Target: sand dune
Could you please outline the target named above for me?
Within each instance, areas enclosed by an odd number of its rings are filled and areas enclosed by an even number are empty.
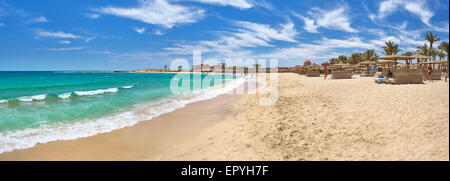
[[[259,95],[245,95],[235,103],[229,106],[230,112],[223,120],[198,134],[195,139],[191,139],[175,146],[172,150],[158,158],[162,160],[449,160],[449,84],[442,81],[417,85],[381,85],[373,83],[372,78],[357,78],[345,80],[324,80],[320,77],[314,78],[293,74],[279,74],[279,99],[276,104],[269,106],[258,105]]]

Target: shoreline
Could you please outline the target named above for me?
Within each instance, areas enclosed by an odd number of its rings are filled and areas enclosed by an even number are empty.
[[[184,111],[178,111],[179,110],[188,107],[194,111],[198,109],[210,109],[199,106],[204,102],[209,102],[208,100],[214,99],[219,103],[229,99],[234,99],[231,95],[226,98],[222,98],[224,97],[237,88],[244,85],[246,81],[245,78],[240,78],[228,83],[223,87],[212,88],[207,90],[203,93],[181,100],[176,100],[173,102],[169,101],[167,104],[172,105],[170,109],[167,106],[150,107],[147,105],[143,104],[132,110],[107,117],[98,120],[108,120],[108,118],[113,119],[108,121],[119,127],[112,130],[103,131],[103,126],[99,125],[101,122],[94,120],[73,125],[66,125],[56,128],[61,131],[66,131],[62,133],[71,134],[60,137],[47,138],[49,129],[45,128],[39,128],[30,132],[29,130],[26,136],[30,137],[29,139],[43,139],[43,143],[40,141],[29,146],[0,153],[0,160],[5,160],[4,155],[19,155],[14,158],[7,158],[6,160],[14,160],[19,159],[20,161],[23,156],[15,153],[25,152],[21,150],[33,150],[35,147],[48,144],[55,142],[68,142],[110,133],[119,130],[131,127],[133,127],[141,122],[151,121],[167,114],[177,111],[174,115]],[[92,131],[83,131],[78,129],[74,129],[80,131],[81,136],[67,132],[75,128],[78,128],[84,125],[98,127],[96,133],[92,134]],[[136,114],[136,120],[122,120],[127,119],[120,115],[131,113]],[[137,116],[150,110],[161,112],[153,116],[153,113],[147,116]],[[39,135],[38,131],[43,131],[44,135]],[[109,129],[111,127],[106,125],[105,129]],[[138,117],[150,117],[148,118],[144,118],[138,119]],[[216,109],[221,112],[221,107]],[[103,123],[109,125],[110,123],[105,122]],[[62,160],[67,160],[63,157],[61,157]],[[164,109],[169,109],[167,113]],[[37,134],[35,138],[34,138],[33,134]],[[214,102],[206,104],[215,104]],[[15,139],[13,135],[12,137],[13,141]],[[74,158],[74,160],[79,160],[78,158]],[[191,108],[193,104],[195,108]],[[214,109],[209,111],[214,112]],[[34,160],[34,157],[29,159]],[[26,159],[30,158],[25,156]],[[86,133],[90,133],[87,136]],[[115,160],[112,156],[111,158]]]
[[[442,80],[431,83],[401,85],[375,84],[372,77],[355,77],[351,79],[325,80],[321,77],[308,77],[296,74],[278,74],[278,101],[273,105],[260,105],[259,101],[265,95],[251,94],[246,89],[246,95],[223,94],[211,99],[191,103],[182,108],[139,123],[133,126],[94,136],[67,141],[59,141],[38,145],[32,148],[0,154],[0,160],[144,160],[157,161],[161,160],[174,161],[222,160],[289,161],[321,161],[334,160],[338,161],[359,160],[373,161],[392,160],[449,160],[449,85]]]
[[[38,144],[31,148],[11,151],[0,154],[0,160],[28,160],[32,161],[45,160],[141,160],[148,157],[158,158],[169,146],[177,143],[184,139],[189,139],[202,129],[213,125],[216,121],[221,119],[227,112],[227,105],[236,100],[240,96],[232,94],[225,93],[211,99],[203,100],[187,104],[185,107],[157,116],[150,120],[141,121],[135,125],[92,136],[70,140],[54,141],[42,144]]]

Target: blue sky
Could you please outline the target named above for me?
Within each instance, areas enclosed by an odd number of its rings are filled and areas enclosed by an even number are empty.
[[[348,55],[368,49],[374,49],[380,54],[384,42],[390,40],[398,44],[402,50],[415,52],[417,46],[425,44],[424,34],[430,31],[437,34],[441,41],[449,41],[449,0],[403,0],[351,1],[315,0],[308,1],[268,0],[97,0],[42,0],[38,1],[20,0],[0,0],[0,70],[130,70],[144,68],[161,68],[176,58],[192,59],[193,49],[202,51],[202,59],[215,58],[222,60],[229,58],[278,59],[280,66],[292,66],[301,64],[306,58],[318,63],[340,55]]]

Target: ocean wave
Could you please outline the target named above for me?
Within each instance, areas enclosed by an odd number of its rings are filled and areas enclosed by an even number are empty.
[[[122,88],[126,89],[130,89],[130,88],[134,87],[134,85],[131,85],[127,86],[123,86]]]
[[[74,93],[79,96],[92,95],[102,94],[107,93],[114,93],[118,91],[118,88],[111,88],[107,89],[102,89],[90,91],[75,91]]]
[[[43,100],[47,97],[47,94],[43,94],[41,95],[28,96],[20,97],[19,96],[18,100],[24,102],[29,102]]]
[[[243,77],[225,84],[225,86],[220,86],[209,88],[205,91],[201,91],[193,95],[168,98],[157,102],[153,102],[149,104],[138,105],[133,109],[129,111],[109,116],[94,120],[83,121],[70,124],[62,124],[50,126],[48,125],[42,126],[38,128],[29,128],[24,130],[14,131],[9,131],[0,133],[0,153],[7,152],[19,149],[24,149],[33,147],[37,144],[61,140],[72,140],[80,138],[92,136],[103,133],[111,132],[111,131],[134,125],[143,120],[149,120],[155,117],[175,110],[184,107],[188,104],[194,102],[210,99],[233,90],[246,81]]]
[[[72,93],[73,92],[71,92],[67,93],[59,94],[58,97],[62,99],[67,99],[71,97]]]
[[[0,104],[7,103],[9,101],[5,100],[0,100]]]

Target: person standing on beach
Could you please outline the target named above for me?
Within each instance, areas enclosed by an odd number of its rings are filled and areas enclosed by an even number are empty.
[[[427,68],[428,76],[428,81],[431,82],[432,82],[432,75],[433,69],[430,63]]]
[[[324,79],[326,80],[328,73],[328,69],[326,65],[324,67],[324,73],[323,71],[324,75]]]
[[[376,69],[375,65],[372,65],[372,76],[375,75],[376,71]]]

